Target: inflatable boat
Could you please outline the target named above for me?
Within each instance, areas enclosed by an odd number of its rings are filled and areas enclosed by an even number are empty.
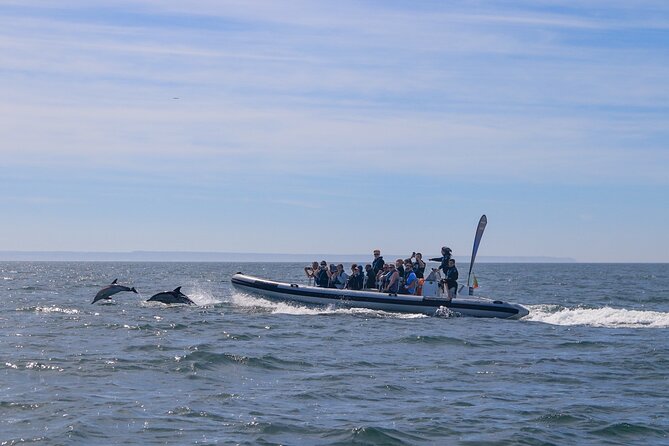
[[[360,291],[331,288],[324,288],[294,283],[287,283],[269,280],[238,273],[231,278],[232,285],[240,291],[255,294],[266,298],[297,302],[306,304],[331,305],[396,312],[419,313],[430,315],[451,314],[466,316],[493,318],[518,319],[530,313],[526,308],[518,304],[470,296],[458,296],[450,301],[444,297],[444,292],[437,278],[425,281],[422,288],[422,295],[413,295],[391,294],[369,289]]]

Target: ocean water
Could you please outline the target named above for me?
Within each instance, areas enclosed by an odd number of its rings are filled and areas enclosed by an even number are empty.
[[[478,264],[479,294],[528,305],[531,315],[519,321],[444,316],[436,317],[272,302],[235,291],[228,280],[237,271],[278,280],[302,281],[302,264],[1,262],[0,273],[0,444],[87,445],[136,444],[362,445],[445,444],[480,445],[548,445],[552,444],[667,445],[669,436],[669,264]],[[152,294],[179,286],[198,306],[169,306],[145,302]],[[90,305],[96,292],[116,278],[137,288],[141,294],[118,293],[111,303]]]

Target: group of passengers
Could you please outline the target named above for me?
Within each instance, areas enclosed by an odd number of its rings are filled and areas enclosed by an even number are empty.
[[[346,273],[343,264],[332,264],[328,265],[326,261],[314,262],[304,269],[307,276],[317,287],[356,290],[366,289],[370,291],[374,289],[391,294],[406,294],[411,295],[420,294],[420,288],[423,282],[426,265],[422,258],[422,254],[414,252],[408,259],[398,259],[394,262],[385,263],[379,249],[373,251],[374,259],[371,264],[366,264],[363,270],[362,265],[352,264],[350,274]],[[447,247],[442,247],[442,257],[428,259],[440,263],[439,269],[445,274],[445,283],[449,300],[456,296],[458,272],[451,254],[451,249]]]

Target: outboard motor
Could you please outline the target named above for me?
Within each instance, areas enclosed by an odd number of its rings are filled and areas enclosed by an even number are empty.
[[[430,298],[441,298],[443,294],[443,291],[440,286],[441,276],[440,272],[437,270],[433,270],[428,276],[425,280],[422,289],[422,293],[423,297]]]

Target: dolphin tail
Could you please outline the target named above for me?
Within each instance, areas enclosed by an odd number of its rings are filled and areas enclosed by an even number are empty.
[[[131,291],[137,294],[138,294],[138,291],[133,287],[129,290]]]

